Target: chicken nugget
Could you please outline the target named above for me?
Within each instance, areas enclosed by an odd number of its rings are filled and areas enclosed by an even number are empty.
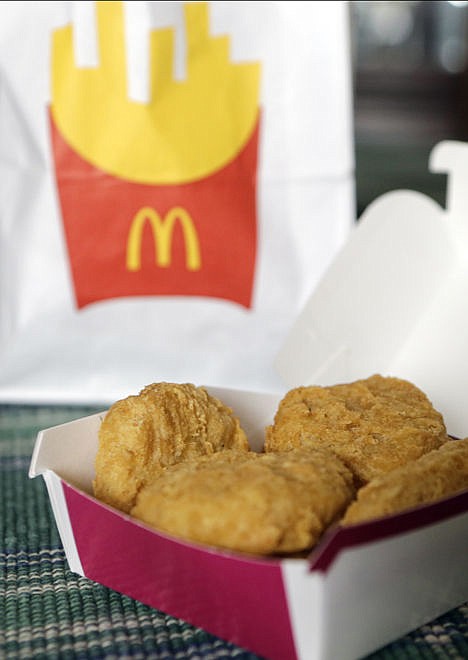
[[[378,477],[359,490],[356,501],[349,506],[341,524],[348,525],[400,512],[451,495],[468,488],[468,438],[463,440],[450,440],[437,450],[432,451],[418,459]]]
[[[157,476],[155,480],[140,491],[131,514],[153,527],[190,541],[240,552],[260,554],[292,553],[312,547],[327,527],[340,516],[355,495],[352,474],[333,453],[320,449],[313,449],[271,454],[224,452],[172,466]]]
[[[350,383],[324,387],[317,386],[301,387],[289,391],[281,401],[274,419],[274,424],[266,429],[265,451],[283,451],[298,447],[322,446],[333,450],[353,472],[358,485],[362,485],[376,477],[441,446],[448,439],[442,415],[435,410],[425,394],[410,382],[397,378],[374,375],[368,378]]]
[[[105,416],[99,431],[99,443],[95,464],[94,494],[97,498],[125,512],[130,511],[140,489],[162,469],[174,463],[228,449],[232,449],[247,452],[249,448],[246,436],[232,410],[204,389],[190,384],[175,384],[162,382],[148,385],[137,395],[128,397],[113,404]]]

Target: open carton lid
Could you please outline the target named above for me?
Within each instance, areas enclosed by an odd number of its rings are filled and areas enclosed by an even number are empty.
[[[384,194],[369,206],[346,244],[323,277],[293,327],[277,359],[276,366],[286,383],[292,387],[304,384],[330,385],[365,378],[375,373],[405,378],[423,390],[437,409],[443,414],[449,434],[460,437],[468,436],[468,407],[465,400],[468,387],[468,340],[468,185],[468,144],[454,141],[442,141],[431,152],[429,166],[432,171],[448,174],[446,210],[420,192],[401,190]]]

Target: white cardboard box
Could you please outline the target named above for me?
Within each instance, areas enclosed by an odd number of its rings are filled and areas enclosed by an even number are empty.
[[[468,600],[468,491],[405,513],[362,524],[330,530],[307,559],[275,559],[251,557],[205,548],[164,535],[95,500],[91,494],[98,430],[103,413],[39,432],[31,463],[30,476],[44,475],[70,569],[272,660],[347,660],[362,656]],[[419,193],[400,191],[384,195],[369,208],[347,245],[326,274],[297,323],[277,361],[290,386],[308,383],[325,384],[350,381],[376,372],[408,378],[424,390],[444,416],[450,434],[465,437],[468,429],[468,373],[464,359],[468,352],[468,279],[467,275],[468,225],[463,213],[468,207],[468,188],[462,179],[468,178],[468,144],[441,142],[434,150],[430,161],[435,170],[449,172],[447,212]],[[237,412],[255,450],[262,447],[264,429],[272,420],[281,395],[215,388],[207,388]]]

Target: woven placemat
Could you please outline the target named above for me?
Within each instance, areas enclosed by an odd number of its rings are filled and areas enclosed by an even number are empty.
[[[43,479],[28,479],[28,471],[33,446],[38,431],[98,411],[92,407],[0,405],[0,659],[38,658],[107,658],[204,659],[218,660],[230,658],[258,660],[256,656],[188,624],[115,592],[69,571],[50,507]],[[468,659],[468,603],[411,633],[369,656],[369,660],[449,658],[455,660]]]

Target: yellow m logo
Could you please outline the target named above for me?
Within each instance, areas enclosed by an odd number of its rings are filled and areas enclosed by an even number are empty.
[[[190,215],[183,207],[174,207],[162,218],[152,207],[143,207],[136,214],[133,220],[128,234],[126,256],[126,266],[128,271],[137,271],[141,269],[141,247],[143,230],[147,219],[150,223],[153,235],[156,265],[160,267],[169,267],[171,263],[172,238],[176,221],[180,222],[184,237],[186,252],[186,266],[188,270],[195,271],[201,269],[201,260],[198,236]]]

